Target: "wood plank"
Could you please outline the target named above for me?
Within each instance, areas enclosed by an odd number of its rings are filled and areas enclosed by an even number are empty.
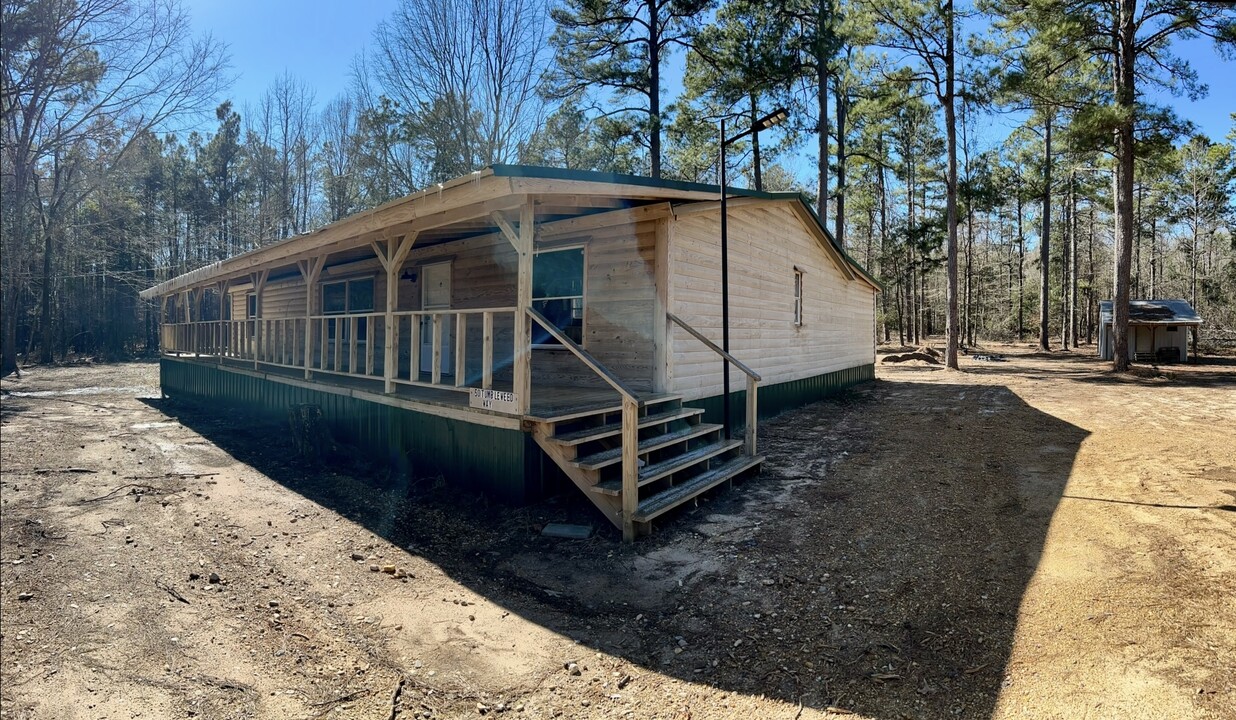
[[[722,441],[697,448],[687,453],[674,456],[661,462],[646,466],[640,472],[638,483],[640,487],[662,479],[729,451],[742,447],[742,442],[737,440]],[[593,492],[615,496],[622,495],[622,486],[620,478],[599,482],[592,488]]]
[[[483,312],[482,363],[482,388],[486,390],[492,389],[493,381],[493,363],[494,343],[493,312]]]
[[[647,522],[709,490],[731,480],[738,475],[759,466],[764,460],[763,456],[751,457],[744,455],[665,491],[649,497],[641,502],[634,516],[635,522]]]
[[[622,422],[622,439],[621,454],[623,495],[622,500],[623,538],[626,543],[634,542],[635,537],[634,517],[638,504],[638,475],[639,469],[638,460],[639,448],[638,423],[638,404],[634,398],[628,396],[623,399]]]

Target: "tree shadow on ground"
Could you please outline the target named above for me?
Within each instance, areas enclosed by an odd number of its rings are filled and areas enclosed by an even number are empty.
[[[165,399],[146,401],[270,478],[428,560],[479,594],[544,627],[653,671],[728,692],[762,695],[818,710],[836,706],[874,718],[991,717],[1001,688],[1023,595],[1037,565],[1048,527],[1086,432],[1026,404],[1004,386],[915,382],[908,376],[869,384],[850,394],[785,414],[762,428],[762,450],[769,459],[761,476],[662,523],[653,536],[628,546],[575,490],[531,507],[511,509],[455,492],[441,479],[407,479],[357,463],[322,467],[297,459],[285,427],[240,425],[231,417]],[[550,540],[537,533],[545,521],[578,521],[606,525],[587,541]]]

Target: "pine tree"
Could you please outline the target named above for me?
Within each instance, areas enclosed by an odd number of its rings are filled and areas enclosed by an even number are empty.
[[[698,26],[699,15],[711,4],[711,0],[567,0],[550,12],[558,27],[551,39],[556,49],[557,68],[551,75],[551,93],[558,98],[570,97],[597,87],[610,90],[618,107],[609,112],[625,121],[649,151],[649,175],[660,179],[662,172],[662,139],[664,116],[661,103],[663,87],[661,73],[671,46],[690,46],[692,34]],[[621,105],[631,99],[636,100],[633,106]],[[630,119],[641,115],[646,119],[641,122]]]

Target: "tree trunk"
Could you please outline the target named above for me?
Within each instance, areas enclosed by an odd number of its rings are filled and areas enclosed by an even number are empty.
[[[1070,249],[1069,256],[1071,260],[1069,271],[1070,282],[1069,287],[1069,307],[1068,318],[1070,338],[1072,345],[1076,349],[1080,343],[1077,311],[1078,289],[1079,251],[1077,238],[1078,230],[1076,189],[1074,179],[1070,177]]]
[[[1016,193],[1018,252],[1017,278],[1018,282],[1017,311],[1017,337],[1019,342],[1024,341],[1025,329],[1024,315],[1025,279],[1024,267],[1025,259],[1025,249],[1024,216],[1020,180],[1019,178]]]
[[[818,188],[817,211],[823,226],[827,228],[828,208],[829,152],[828,133],[829,129],[827,91],[829,72],[824,47],[818,48],[817,66],[819,122],[817,127],[818,147]],[[821,3],[820,32],[827,19],[823,16],[825,4]]]
[[[836,130],[837,148],[836,152],[837,168],[837,179],[835,229],[835,238],[839,246],[844,249],[846,247],[845,228],[846,164],[846,157],[845,150],[847,99],[846,92],[838,80],[835,84],[836,124]]]
[[[753,161],[753,174],[754,186],[756,191],[762,191],[762,165],[758,131],[751,134],[752,139]],[[755,95],[751,94],[749,97],[750,102],[751,124],[753,128],[758,118],[758,107]]]
[[[948,151],[948,160],[946,201],[948,229],[947,244],[947,278],[946,299],[947,303],[945,364],[947,368],[958,369],[959,333],[958,263],[957,170],[957,141],[954,84],[955,62],[953,0],[945,2],[946,44],[945,58],[946,70],[946,85],[944,103]]]
[[[1039,251],[1041,275],[1040,290],[1039,350],[1050,353],[1049,319],[1050,311],[1050,282],[1049,261],[1051,206],[1051,183],[1052,155],[1051,138],[1053,119],[1050,111],[1046,114],[1044,142],[1044,185],[1042,207],[1042,226]]]
[[[651,167],[651,178],[661,179],[661,122],[660,99],[660,59],[659,29],[661,20],[660,15],[659,0],[647,0],[649,12],[650,25],[648,44],[649,80],[649,143]]]
[[[1062,231],[1064,235],[1061,239],[1061,276],[1060,280],[1061,298],[1061,348],[1066,351],[1070,349],[1070,343],[1068,334],[1069,322],[1068,292],[1070,257],[1069,253],[1071,220],[1069,201],[1069,196],[1065,196],[1062,203]]]
[[[1122,118],[1115,131],[1115,144],[1117,163],[1114,180],[1115,212],[1113,326],[1112,330],[1114,345],[1113,370],[1124,373],[1130,367],[1128,338],[1131,258],[1134,234],[1133,215],[1135,85],[1135,0],[1119,0],[1118,26],[1115,39],[1114,76],[1116,102]]]

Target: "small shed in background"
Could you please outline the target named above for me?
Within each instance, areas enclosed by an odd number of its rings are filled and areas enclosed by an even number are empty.
[[[1196,335],[1202,321],[1193,307],[1184,299],[1130,300],[1129,340],[1128,349],[1130,359],[1143,362],[1186,362],[1189,358],[1189,334],[1193,334],[1196,350]],[[1100,301],[1099,357],[1108,360],[1114,358],[1113,311],[1113,302],[1109,300]]]

